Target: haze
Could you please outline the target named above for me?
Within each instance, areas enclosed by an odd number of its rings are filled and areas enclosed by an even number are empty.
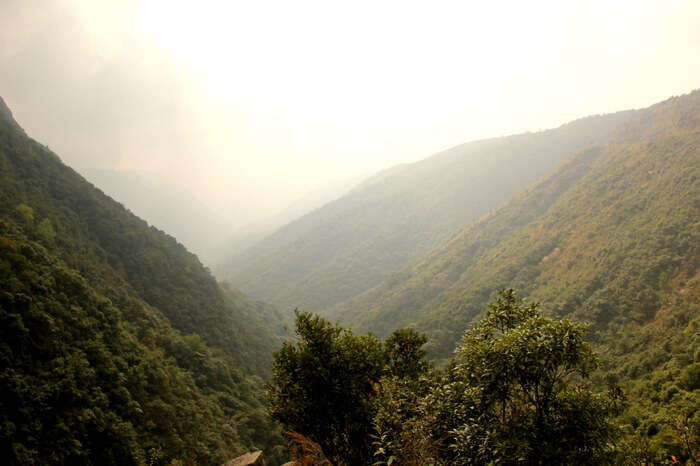
[[[3,0],[0,6],[0,92],[26,131],[58,153],[67,164],[86,171],[100,169],[150,173],[184,189],[232,228],[269,217],[302,196],[399,163],[414,161],[465,141],[553,127],[582,116],[644,106],[691,90],[700,84],[700,3],[696,1],[639,2],[326,2],[37,1]]]

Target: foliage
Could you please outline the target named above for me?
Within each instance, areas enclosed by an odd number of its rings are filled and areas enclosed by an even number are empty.
[[[272,380],[268,392],[272,415],[288,429],[316,442],[328,458],[335,463],[366,464],[371,458],[372,419],[375,412],[376,385],[382,375],[401,374],[407,377],[417,376],[429,368],[420,349],[426,339],[409,330],[398,330],[383,344],[371,335],[356,335],[313,314],[296,312],[296,333],[299,338],[297,343],[286,342],[275,355]]]
[[[700,307],[700,289],[696,271],[696,278],[685,282],[685,292],[671,297],[653,321],[645,325],[630,325],[625,328],[614,327],[611,331],[610,344],[605,346],[607,363],[597,376],[601,384],[610,381],[617,383],[625,382],[630,407],[619,419],[625,425],[628,436],[625,442],[626,450],[650,463],[666,462],[672,455],[685,464],[697,463],[700,450],[700,392],[695,377],[700,356]]]
[[[584,343],[585,325],[545,318],[539,313],[535,302],[528,306],[521,305],[512,290],[504,290],[490,307],[486,317],[464,336],[462,345],[457,349],[456,364],[450,375],[450,381],[462,381],[466,384],[475,412],[470,413],[467,423],[454,429],[456,461],[477,464],[493,462],[508,462],[515,457],[530,463],[572,464],[600,463],[607,454],[607,447],[614,438],[614,429],[608,421],[618,400],[609,400],[595,395],[580,383],[597,365],[589,344]],[[439,398],[434,398],[440,409],[444,409]]]
[[[480,322],[465,334],[453,360],[444,371],[435,370],[425,361],[425,337],[410,329],[398,329],[382,344],[371,335],[358,336],[313,314],[297,312],[296,331],[299,339],[295,344],[288,342],[275,354],[273,377],[268,393],[274,416],[293,432],[298,458],[326,458],[334,464],[512,464],[599,464],[613,461],[619,429],[612,419],[623,410],[623,393],[615,386],[606,396],[594,393],[586,381],[599,362],[585,341],[586,325],[543,317],[536,303],[525,305],[512,290],[503,290]]]
[[[427,352],[422,348],[427,342],[427,337],[409,328],[402,328],[394,331],[384,342],[384,348],[388,369],[388,375],[392,376],[399,379],[410,380],[415,380],[427,372],[430,366],[425,359]]]
[[[201,263],[172,238],[140,221],[60,162],[57,156],[26,136],[0,100],[0,183],[0,449],[6,464],[218,464],[251,448],[266,448],[274,460],[280,460],[281,428],[266,414],[261,377],[279,336],[260,323],[277,319],[275,311],[228,290],[224,293]]]
[[[379,395],[376,400],[376,413],[373,420],[374,438],[373,444],[375,464],[397,464],[412,466],[436,463],[437,453],[433,440],[426,433],[424,399],[430,392],[438,386],[438,373],[433,371],[416,379],[402,379],[392,376],[388,376],[382,379],[379,390]]]
[[[330,315],[361,330],[371,329],[381,336],[388,335],[393,327],[415,325],[431,337],[430,350],[433,357],[449,357],[464,330],[477,318],[493,295],[493,290],[511,286],[548,304],[547,311],[559,316],[573,315],[594,324],[593,332],[609,327],[614,321],[644,323],[651,319],[669,294],[684,288],[683,280],[673,280],[677,277],[692,278],[698,259],[698,238],[700,159],[700,90],[687,96],[673,99],[639,112],[619,129],[618,134],[608,146],[593,146],[579,153],[495,211],[469,226],[421,261],[393,277],[359,299],[337,309]]]
[[[482,321],[465,334],[454,360],[442,375],[429,382],[425,380],[419,389],[392,381],[392,388],[383,393],[375,422],[379,435],[377,453],[394,459],[397,464],[425,464],[431,462],[442,464],[598,464],[607,462],[617,431],[610,418],[621,408],[621,393],[614,389],[610,398],[594,394],[583,382],[597,363],[591,349],[583,340],[586,330],[584,325],[544,318],[538,311],[535,303],[524,307],[512,290],[503,290]]]

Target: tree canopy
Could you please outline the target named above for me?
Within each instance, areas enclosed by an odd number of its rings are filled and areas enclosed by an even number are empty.
[[[289,430],[307,437],[318,443],[327,457],[336,463],[365,464],[372,461],[372,421],[375,411],[376,385],[382,377],[390,374],[405,377],[417,377],[429,367],[420,348],[427,340],[410,329],[397,330],[384,344],[371,335],[356,335],[350,330],[342,328],[312,314],[296,312],[296,333],[299,339],[296,343],[288,342],[276,353],[273,368],[273,378],[268,391],[272,414]]]
[[[543,317],[536,303],[524,304],[511,289],[501,291],[480,322],[466,332],[453,360],[444,370],[433,369],[425,359],[425,337],[410,329],[398,329],[383,344],[371,335],[355,335],[350,331],[309,313],[297,313],[296,328],[299,341],[286,344],[275,354],[274,375],[268,392],[274,416],[288,429],[318,444],[334,464],[425,464],[601,464],[613,454],[612,447],[619,431],[612,420],[623,406],[622,392],[615,387],[605,394],[595,393],[585,381],[599,363],[585,337],[588,328],[583,324]]]
[[[478,464],[523,462],[529,464],[598,464],[607,455],[616,430],[610,422],[621,402],[620,393],[613,390],[613,398],[593,393],[584,382],[598,363],[590,347],[584,340],[587,329],[585,325],[564,320],[549,319],[539,313],[537,303],[523,304],[512,290],[503,290],[489,308],[484,318],[465,334],[453,363],[438,386],[425,400],[431,434],[439,451],[456,464]]]

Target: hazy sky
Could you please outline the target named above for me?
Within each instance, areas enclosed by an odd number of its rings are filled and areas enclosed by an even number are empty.
[[[259,1],[78,1],[0,0],[0,92],[23,127],[73,166],[154,171],[189,189],[201,200],[242,223],[273,212],[312,189],[401,162],[416,160],[467,140],[549,128],[585,115],[641,107],[700,87],[700,1],[558,2],[436,1]]]

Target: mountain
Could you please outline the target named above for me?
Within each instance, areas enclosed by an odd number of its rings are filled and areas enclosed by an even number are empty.
[[[359,178],[354,177],[313,190],[291,203],[284,209],[259,221],[245,224],[237,223],[230,212],[217,212],[198,200],[187,188],[170,181],[154,172],[113,170],[85,167],[78,170],[86,179],[101,189],[106,194],[121,203],[139,217],[156,227],[171,234],[189,250],[193,252],[206,264],[212,266],[220,262],[222,257],[241,252],[282,226],[326,203],[343,195],[359,182]]]
[[[396,326],[413,325],[431,335],[433,355],[448,357],[461,335],[499,288],[513,287],[550,307],[551,313],[590,320],[599,328],[621,325],[647,323],[671,302],[687,302],[697,308],[689,297],[696,295],[700,246],[700,90],[636,112],[617,128],[609,141],[577,152],[547,176],[533,184],[499,208],[468,227],[419,262],[398,273],[373,290],[328,312],[331,316],[360,329],[370,329],[383,336]]]
[[[185,188],[169,181],[155,173],[138,171],[124,171],[107,169],[83,168],[78,171],[89,181],[100,188],[104,193],[121,203],[139,217],[158,228],[171,234],[189,250],[195,253],[199,258],[207,263],[212,263],[216,255],[214,244],[218,245],[226,241],[234,228],[221,213],[214,212],[196,199],[194,195]]]
[[[301,217],[327,203],[343,196],[361,181],[364,177],[353,176],[310,191],[274,214],[261,220],[249,223],[239,228],[224,241],[219,243],[210,254],[215,267],[226,262],[222,257],[226,258],[244,251],[285,225]]]
[[[270,452],[281,440],[263,405],[261,376],[267,375],[272,350],[278,346],[283,330],[273,326],[282,319],[275,309],[246,297],[233,288],[222,289],[198,259],[173,238],[136,217],[60,161],[59,157],[26,135],[0,99],[0,373],[0,444],[6,464],[169,464],[172,460],[188,463],[218,464],[253,447],[267,447]]]
[[[401,165],[385,171],[362,183],[346,195],[288,224],[216,269],[217,276],[228,281],[248,294],[284,309],[298,308],[310,311],[320,311],[358,295],[379,284],[393,273],[418,260],[467,225],[496,207],[550,170],[571,154],[590,145],[606,143],[617,125],[630,117],[633,112],[622,112],[614,114],[581,119],[552,130],[473,142],[458,146],[416,163]]]
[[[616,129],[610,140],[575,153],[560,166],[497,209],[466,228],[417,263],[397,273],[376,288],[329,311],[329,316],[361,331],[370,330],[383,337],[396,327],[410,326],[428,334],[430,355],[438,359],[449,359],[463,334],[482,314],[499,289],[514,287],[530,300],[540,301],[546,314],[591,323],[591,337],[603,364],[593,377],[600,389],[621,386],[627,408],[619,420],[625,437],[618,445],[626,464],[657,464],[674,454],[695,458],[700,437],[700,154],[700,90],[634,113]]]

